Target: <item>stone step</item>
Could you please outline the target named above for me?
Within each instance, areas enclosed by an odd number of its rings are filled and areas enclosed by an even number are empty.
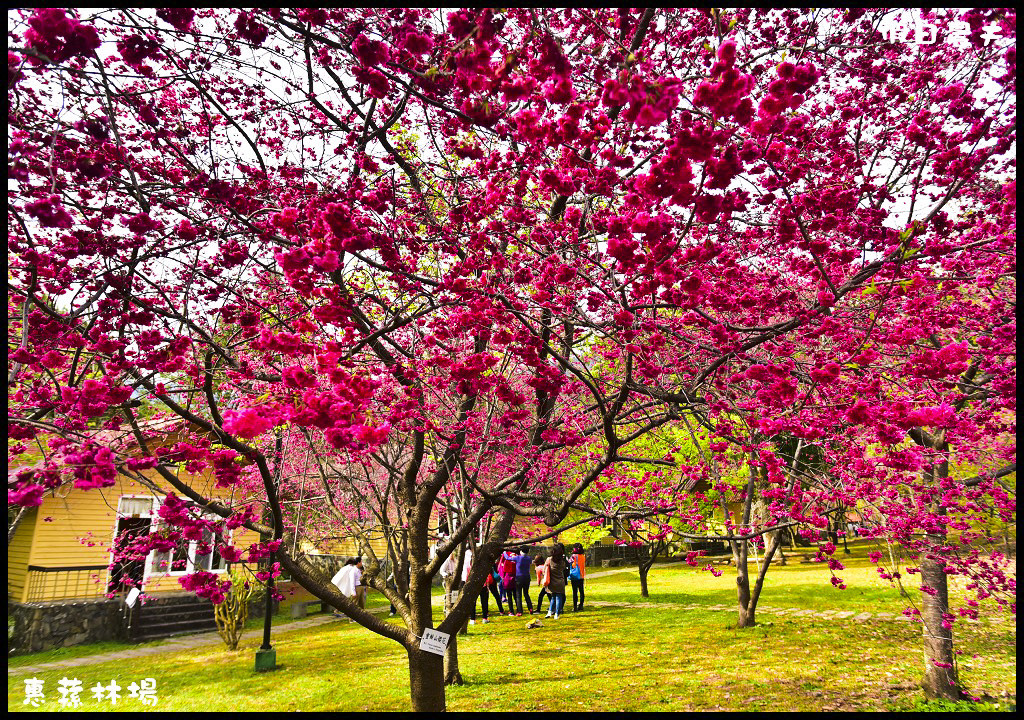
[[[143,627],[133,627],[133,641],[139,642],[170,637],[178,635],[216,631],[216,624],[212,619],[208,621],[184,621],[154,624]]]
[[[135,641],[158,639],[178,635],[215,630],[214,606],[208,601],[189,594],[157,598],[136,609],[130,632],[130,640]]]
[[[144,608],[136,616],[136,623],[148,624],[180,621],[214,619],[214,610],[212,605],[191,607],[170,607],[154,609]]]

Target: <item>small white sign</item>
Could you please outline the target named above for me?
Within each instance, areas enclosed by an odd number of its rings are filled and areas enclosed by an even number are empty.
[[[433,629],[424,629],[420,645],[421,650],[435,654],[444,655],[445,651],[450,639],[450,635]]]

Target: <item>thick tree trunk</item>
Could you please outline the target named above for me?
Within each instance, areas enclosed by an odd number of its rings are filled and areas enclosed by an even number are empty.
[[[641,595],[644,599],[649,597],[648,584],[647,579],[650,566],[642,564],[638,566],[640,581],[641,591]]]
[[[462,685],[464,681],[461,675],[459,668],[457,645],[457,634],[453,634],[446,649],[444,657],[444,679],[445,685]]]
[[[408,650],[408,656],[410,679],[410,691],[413,712],[442,712],[446,711],[445,696],[444,669],[444,660],[441,656],[423,651],[417,647]]]
[[[922,593],[922,613],[924,644],[925,672],[922,684],[926,697],[938,699],[960,699],[963,695],[958,679],[953,650],[953,630],[942,627],[943,615],[949,611],[947,577],[940,563],[930,558],[926,557],[922,559],[920,570],[921,584],[935,590],[937,594]],[[941,538],[936,537],[931,539],[941,542]]]
[[[931,588],[935,595],[923,591],[922,612],[925,670],[921,686],[927,698],[960,700],[965,695],[959,683],[953,649],[953,628],[944,628],[942,624],[949,612],[948,585],[943,563],[934,556],[945,543],[945,534],[928,534],[927,539],[931,552],[926,551],[921,558],[920,569],[920,586]],[[933,437],[923,432],[914,440],[925,446],[939,451],[943,456],[942,461],[923,470],[922,477],[926,484],[938,483],[948,477],[948,447],[941,432]],[[945,508],[936,502],[930,509],[935,515],[945,515]]]
[[[748,605],[747,607],[739,606],[737,628],[748,628],[756,626],[756,607],[752,607]]]

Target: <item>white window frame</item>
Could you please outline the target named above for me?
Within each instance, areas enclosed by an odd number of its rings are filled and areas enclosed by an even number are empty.
[[[199,571],[211,572],[215,574],[223,574],[227,572],[226,562],[225,566],[217,569],[197,568],[196,563],[198,545],[200,541],[189,541],[186,551],[186,565],[184,570],[159,570],[155,568],[158,554],[155,550],[151,552],[149,557],[147,557],[147,568],[152,567],[154,568],[151,575],[156,575],[176,577],[181,577]],[[214,541],[211,545],[211,557],[216,544]],[[228,538],[229,543],[233,531],[229,531]]]
[[[147,556],[144,563],[143,582],[147,582],[153,578],[166,576],[180,577],[196,571],[196,552],[199,541],[189,541],[188,547],[186,551],[186,565],[184,570],[160,570],[156,568],[158,555],[163,554],[153,550]],[[158,530],[166,525],[158,515],[157,510],[161,502],[161,498],[148,494],[127,494],[121,496],[118,501],[118,510],[116,514],[118,519],[131,516],[122,510],[122,500],[127,499],[149,499],[151,503],[149,513],[139,513],[138,517],[147,517],[152,520],[150,531]],[[226,562],[224,567],[206,570],[215,574],[223,574],[227,572]],[[117,534],[117,523],[115,522],[112,537],[112,547]],[[227,542],[231,542],[232,531],[228,531]]]
[[[130,500],[147,499],[151,502],[149,512],[137,514],[139,518],[146,517],[151,519],[150,531],[157,522],[156,510],[158,499],[156,496],[145,494],[125,494],[118,498],[117,510],[115,514],[115,522],[112,531],[111,548],[114,548],[118,533],[118,521],[123,518],[135,517],[131,515],[123,510],[124,500]],[[150,571],[153,553],[151,552],[145,559],[143,567],[143,583],[147,582],[152,573]]]

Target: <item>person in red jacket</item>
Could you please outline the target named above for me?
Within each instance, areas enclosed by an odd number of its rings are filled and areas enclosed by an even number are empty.
[[[480,602],[482,610],[482,623],[488,623],[489,605],[488,596],[493,595],[498,602],[499,614],[503,614],[503,609],[500,597],[497,593],[494,572],[487,574],[484,585],[481,589],[480,594]],[[470,624],[475,624],[476,620],[476,606],[475,601],[470,611]],[[468,579],[471,570],[468,564],[464,570],[464,579]]]
[[[510,551],[503,552],[498,561],[498,570],[501,580],[501,595],[507,604],[508,610],[508,614],[512,615],[514,611],[515,583],[515,578],[517,563],[517,553]],[[516,614],[522,616],[521,600]]]
[[[572,554],[570,558],[570,562],[569,579],[572,587],[573,601],[573,613],[583,609],[584,600],[585,556],[581,543],[576,543],[573,548]]]

